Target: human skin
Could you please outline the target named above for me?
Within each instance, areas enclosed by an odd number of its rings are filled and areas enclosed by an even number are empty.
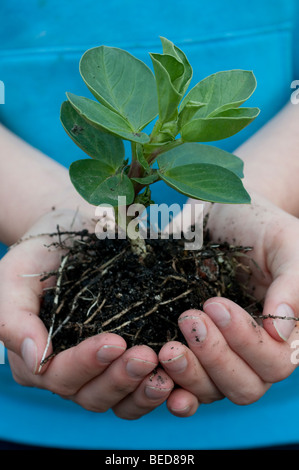
[[[251,205],[234,206],[214,204],[210,210],[209,229],[214,240],[225,240],[234,244],[254,247],[251,255],[259,265],[259,270],[253,268],[253,284],[257,299],[265,298],[263,315],[285,316],[298,319],[298,307],[299,248],[298,244],[299,228],[299,188],[297,182],[299,167],[298,151],[299,140],[296,128],[299,116],[299,108],[288,103],[272,120],[234,153],[244,160],[245,172],[244,184],[253,199]],[[298,321],[266,318],[261,326],[237,305],[226,299],[216,298],[207,300],[202,311],[183,312],[179,323],[188,343],[189,349],[178,343],[164,345],[158,357],[168,373],[181,388],[174,391],[168,399],[168,409],[178,416],[191,416],[201,403],[210,403],[225,396],[239,404],[248,404],[260,399],[273,383],[282,380],[290,375],[297,366],[291,363],[292,343],[298,336]],[[200,343],[192,341],[190,333],[195,327],[204,335]]]
[[[0,339],[6,347],[13,376],[17,382],[23,385],[47,389],[72,401],[89,410],[103,412],[117,404],[134,391],[136,397],[139,396],[139,407],[135,414],[145,414],[162,403],[169,395],[174,385],[162,368],[157,375],[151,373],[158,366],[158,359],[153,350],[145,345],[127,350],[126,343],[120,336],[113,334],[98,335],[54,357],[48,364],[41,368],[39,366],[47,342],[48,332],[39,317],[40,299],[44,288],[49,286],[49,281],[41,283],[35,274],[50,271],[58,267],[61,253],[47,250],[47,245],[53,241],[46,234],[55,232],[58,224],[61,230],[79,230],[83,228],[94,230],[94,208],[85,202],[74,190],[69,180],[67,170],[11,133],[6,129],[0,126],[1,155],[0,164],[1,183],[0,188],[0,199],[2,203],[0,214],[0,240],[11,247],[0,263]],[[158,374],[165,380],[158,381]],[[24,241],[16,243],[21,237]]]
[[[182,312],[179,323],[185,335],[189,348],[178,343],[169,343],[162,348],[159,357],[147,346],[127,349],[123,339],[116,335],[99,335],[68,351],[61,353],[39,371],[38,365],[46,343],[47,333],[38,316],[42,286],[36,277],[21,277],[19,273],[30,274],[47,271],[57,265],[58,257],[44,249],[47,238],[33,237],[12,248],[0,263],[0,338],[8,349],[10,363],[15,380],[24,385],[46,388],[91,410],[101,412],[111,407],[117,415],[126,419],[135,419],[152,410],[166,400],[170,412],[181,417],[193,415],[201,403],[209,403],[225,396],[237,403],[251,403],[264,394],[272,383],[288,376],[295,368],[290,362],[290,344],[298,333],[292,321],[274,324],[273,320],[264,321],[264,328],[254,324],[253,319],[240,307],[225,299],[211,299],[205,304],[203,312],[197,311]],[[269,145],[269,135],[276,137],[277,133],[268,127],[237,152],[245,160],[246,184],[253,196],[252,206],[213,206],[210,221],[213,237],[239,238],[240,244],[253,245],[255,257],[266,277],[260,276],[261,271],[256,273],[256,286],[260,295],[266,293],[265,313],[273,313],[279,304],[291,306],[295,316],[298,301],[295,287],[298,268],[296,249],[299,232],[297,219],[285,211],[296,214],[296,203],[288,208],[288,198],[283,197],[285,186],[297,198],[297,186],[292,184],[296,164],[294,156],[296,152],[296,141],[290,150],[288,113],[293,115],[294,110],[290,108],[269,125],[277,127],[289,146],[288,156],[289,180],[286,173],[283,186],[280,179],[281,154],[279,145]],[[1,128],[2,153],[8,157],[1,160],[1,176],[5,184],[0,186],[0,199],[6,202],[0,216],[0,239],[10,246],[20,238],[55,231],[57,225],[76,228],[89,227],[94,210],[75,194],[70,184],[66,170]],[[152,381],[151,373],[160,360],[164,370],[164,387]],[[268,161],[262,157],[271,150],[272,165],[271,175],[274,191],[266,177]],[[219,323],[221,305],[229,308],[231,319],[228,323]],[[194,325],[205,338],[198,344],[193,344],[191,331]],[[263,340],[256,363],[258,338]],[[270,204],[271,194],[280,208]],[[13,191],[10,182],[13,173],[15,182]],[[21,171],[12,170],[19,167],[17,162],[22,162]],[[174,382],[181,386],[173,391]],[[217,339],[219,348],[212,347]],[[19,210],[21,197],[23,211]],[[252,154],[261,156],[252,159]],[[279,125],[283,121],[286,129]],[[294,240],[291,251],[290,240]],[[264,192],[266,197],[259,196]]]
[[[227,299],[218,297],[210,299],[203,305],[203,311],[193,310],[181,313],[179,324],[188,344],[188,348],[180,343],[168,343],[160,350],[159,357],[161,363],[169,375],[181,388],[174,391],[168,399],[168,407],[174,414],[186,416],[193,414],[200,404],[213,402],[224,397],[239,405],[251,404],[263,396],[272,384],[289,376],[297,366],[291,360],[293,351],[292,342],[299,339],[299,330],[294,319],[298,317],[299,245],[299,221],[293,216],[276,207],[260,196],[254,196],[251,206],[221,207],[217,206],[212,209],[210,225],[212,239],[216,240],[221,239],[238,245],[255,246],[250,255],[260,267],[250,264],[253,272],[252,283],[254,295],[259,299],[265,298],[263,316],[272,316],[287,317],[292,319],[265,319],[262,325],[238,305]]]

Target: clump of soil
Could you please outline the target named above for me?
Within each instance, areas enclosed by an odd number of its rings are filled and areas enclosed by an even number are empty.
[[[186,310],[192,308],[201,309],[205,301],[210,297],[219,296],[227,297],[236,302],[250,313],[261,311],[260,307],[253,298],[246,286],[237,281],[237,273],[240,268],[250,277],[250,271],[240,263],[241,257],[246,255],[250,248],[231,246],[226,243],[215,244],[210,239],[207,231],[202,249],[196,251],[184,249],[185,240],[171,239],[146,240],[149,253],[142,263],[132,251],[129,240],[111,239],[100,240],[93,234],[84,232],[68,235],[73,239],[66,249],[63,242],[53,243],[64,250],[60,266],[57,272],[48,274],[56,276],[56,284],[44,293],[40,315],[48,329],[53,346],[54,354],[79,343],[88,337],[104,332],[112,332],[120,335],[126,340],[128,347],[139,344],[146,344],[158,351],[165,342],[172,340],[185,341],[177,325],[178,316]]]

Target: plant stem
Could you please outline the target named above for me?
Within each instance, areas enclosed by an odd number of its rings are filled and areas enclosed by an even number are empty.
[[[150,153],[148,157],[147,157],[149,164],[153,164],[156,159],[158,156],[183,144],[184,143],[182,139],[183,138],[180,138],[160,146]]]
[[[155,161],[158,156],[178,146],[183,144],[183,140],[180,138],[176,140],[171,140],[165,141],[165,134],[163,131],[163,124],[158,119],[151,134],[150,143],[139,147],[137,147],[137,143],[131,141],[132,159],[128,173],[128,178],[140,178],[146,174],[147,170],[151,169],[150,167]],[[130,224],[134,219],[134,216],[130,218],[127,214],[127,206],[125,209],[126,213],[121,215],[117,207],[115,212],[116,223],[120,229],[125,231],[126,235],[130,240],[132,250],[140,259],[144,259],[147,253],[145,241],[138,232],[138,225]],[[147,186],[133,181],[135,193],[135,203],[137,196],[143,188]]]
[[[127,213],[127,206],[122,211],[118,211],[118,208],[116,208],[116,222],[119,229],[123,230],[128,238],[130,242],[131,248],[133,253],[137,255],[140,259],[144,259],[147,253],[145,241],[138,232],[138,224],[132,223],[135,218],[135,215],[130,217]]]

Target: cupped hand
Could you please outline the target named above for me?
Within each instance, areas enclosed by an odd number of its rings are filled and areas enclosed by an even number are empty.
[[[225,240],[236,245],[253,246],[251,256],[258,265],[251,263],[253,292],[258,300],[264,299],[262,316],[263,322],[254,318],[238,305],[227,299],[218,297],[210,299],[204,304],[203,311],[193,310],[182,313],[179,319],[179,325],[187,341],[188,347],[176,342],[166,344],[159,353],[159,359],[168,374],[180,387],[175,389],[168,399],[168,407],[172,413],[178,416],[188,416],[193,415],[201,403],[209,403],[226,397],[234,403],[241,405],[253,403],[262,397],[272,384],[288,377],[295,369],[298,361],[294,360],[294,349],[299,339],[298,317],[299,293],[299,221],[256,194],[250,206],[224,206],[216,205],[212,208],[209,221],[209,226],[213,240]]]
[[[21,385],[45,389],[73,401],[87,410],[102,412],[112,408],[118,416],[127,419],[136,419],[160,405],[169,395],[174,385],[163,369],[157,369],[158,361],[156,353],[148,346],[138,346],[128,349],[125,340],[116,334],[100,334],[86,340],[78,345],[58,354],[42,367],[40,365],[47,343],[48,333],[43,323],[39,317],[40,303],[44,288],[49,287],[50,279],[41,282],[38,274],[57,270],[62,252],[47,247],[54,241],[45,234],[56,232],[57,224],[61,231],[88,228],[89,221],[74,211],[54,210],[40,218],[24,237],[22,242],[12,247],[0,262],[0,338],[7,349],[9,362],[14,379]],[[51,354],[51,343],[46,354]]]

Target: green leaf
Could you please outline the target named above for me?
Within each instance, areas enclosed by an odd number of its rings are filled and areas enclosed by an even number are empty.
[[[160,171],[164,172],[179,167],[186,165],[201,164],[210,164],[223,167],[236,174],[239,178],[243,178],[243,161],[238,157],[228,152],[213,146],[196,143],[186,143],[182,145],[166,152],[157,157],[157,161]]]
[[[100,160],[110,166],[113,171],[120,167],[123,163],[125,155],[124,145],[122,140],[114,135],[95,128],[84,119],[71,105],[68,101],[62,102],[60,118],[63,126],[66,132],[79,147],[86,153],[93,158]]]
[[[135,194],[133,185],[129,177],[124,174],[118,174],[106,179],[103,183],[98,186],[93,195],[93,199],[95,204],[109,204],[115,207],[119,205],[119,197],[124,197],[126,202],[125,205],[129,205],[133,203]]]
[[[183,108],[180,112],[178,118],[178,127],[181,129],[186,123],[192,119],[199,109],[201,109],[203,106],[207,106],[203,103],[201,103],[193,101],[189,101]]]
[[[76,161],[71,164],[69,172],[72,183],[80,195],[88,202],[93,205],[108,204],[114,207],[118,205],[118,196],[122,196],[126,197],[126,203],[131,204],[134,199],[134,190],[133,185],[129,178],[124,174],[120,173],[116,174],[111,174],[110,167],[98,160],[85,159]]]
[[[170,55],[176,58],[180,62],[181,62],[184,68],[179,80],[177,81],[176,86],[177,89],[183,96],[186,91],[192,78],[193,72],[192,68],[184,52],[176,46],[175,47],[174,43],[163,37],[160,37],[163,49],[163,53]]]
[[[133,56],[126,51],[116,48],[101,46],[90,49],[82,56],[79,67],[82,77],[90,91],[102,104],[121,116],[130,123],[131,127],[137,131],[141,130],[158,115],[158,105],[155,78],[152,72],[144,63]]]
[[[193,118],[182,127],[181,132],[181,136],[184,142],[211,142],[227,138],[236,134],[248,125],[257,117],[260,112],[258,108],[241,108],[239,109],[231,109],[224,111],[215,117],[199,118]]]
[[[243,104],[252,94],[256,87],[256,80],[254,75],[251,71],[241,70],[230,70],[218,72],[207,77],[201,81],[191,89],[182,102],[180,108],[181,111],[187,103],[191,101],[196,102],[203,103],[207,106],[202,107],[196,114],[196,117],[204,118],[205,117],[212,117],[214,112],[218,113],[230,108],[236,108]]]
[[[144,156],[143,151],[143,147],[139,144],[132,143],[133,148],[135,145],[135,152],[136,158],[137,160],[145,171],[149,171],[150,169],[149,163],[147,161]]]
[[[159,109],[159,120],[163,123],[175,120],[177,117],[178,112],[177,108],[189,85],[193,72],[185,54],[176,46],[166,38],[160,37],[163,49],[163,54],[151,53],[150,56],[153,64],[157,86]]]
[[[169,55],[155,54],[150,54],[154,69],[156,79],[158,96],[159,110],[159,120],[162,122],[170,121],[175,119],[177,114],[177,108],[182,98],[182,94],[175,88],[175,81],[180,79],[180,75],[183,74],[183,65],[175,58]]]
[[[132,177],[131,180],[132,180],[143,185],[149,185],[159,180],[160,178],[157,172],[153,172],[155,173],[139,178],[135,177]]]
[[[147,134],[139,132],[131,128],[127,121],[118,114],[113,112],[108,108],[95,101],[91,100],[87,98],[78,96],[71,93],[67,93],[67,98],[71,104],[80,115],[92,125],[97,128],[103,129],[126,140],[141,143],[145,143],[149,141],[149,138]]]
[[[164,171],[159,170],[158,173],[167,185],[187,196],[193,198],[212,202],[236,204],[250,203],[250,198],[241,181],[234,173],[222,167],[212,164],[200,163],[174,167]]]

